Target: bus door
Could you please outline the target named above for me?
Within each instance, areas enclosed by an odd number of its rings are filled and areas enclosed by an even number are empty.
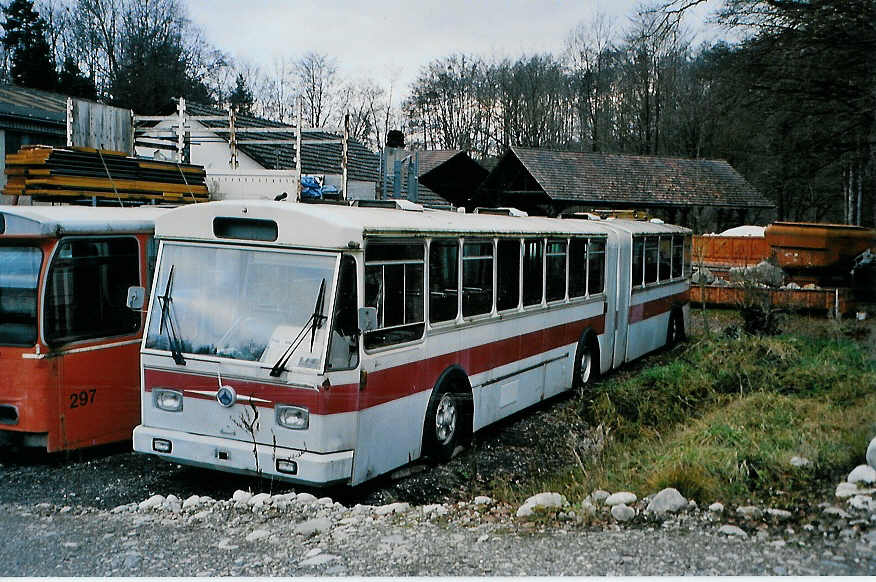
[[[126,308],[127,288],[141,284],[140,244],[134,236],[82,237],[62,239],[59,243],[48,272],[45,290],[43,331],[45,341],[50,347],[50,357],[57,358],[59,375],[59,403],[62,446],[67,447],[106,443],[127,438],[139,419],[139,375],[138,362],[141,313]]]
[[[614,350],[613,367],[617,367],[624,363],[626,359],[628,332],[629,328],[629,314],[631,295],[631,275],[630,266],[632,251],[632,239],[631,234],[624,232],[618,232],[616,244],[617,284],[615,295],[616,299],[614,329]]]

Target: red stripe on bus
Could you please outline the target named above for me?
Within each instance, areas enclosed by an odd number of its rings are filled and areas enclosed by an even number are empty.
[[[470,376],[560,347],[576,343],[585,328],[590,327],[598,335],[604,334],[605,315],[568,323],[422,360],[368,373],[365,388],[360,392],[358,384],[335,385],[317,390],[270,384],[253,381],[223,379],[223,383],[232,386],[239,396],[258,398],[269,402],[254,402],[255,406],[271,408],[276,404],[292,404],[305,406],[314,414],[331,414],[361,410],[433,388],[438,376],[449,367],[457,364]],[[200,391],[215,393],[218,388],[217,377],[160,370],[144,369],[145,390],[150,393],[154,386],[182,390],[187,398],[212,400],[212,395],[194,393]]]
[[[689,292],[688,290],[676,294],[635,305],[631,305],[629,312],[629,323],[632,324],[670,311],[673,305],[680,304],[686,304],[689,300]]]

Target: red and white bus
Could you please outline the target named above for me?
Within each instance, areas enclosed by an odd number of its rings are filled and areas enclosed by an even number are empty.
[[[51,452],[129,439],[139,417],[139,350],[145,314],[129,307],[129,293],[135,309],[138,295],[141,303],[146,283],[151,280],[157,246],[152,238],[155,218],[168,210],[152,208],[103,208],[68,206],[0,206],[0,445],[11,447],[41,447]]]
[[[142,423],[134,430],[134,449],[179,463],[275,477],[306,484],[360,483],[425,455],[446,459],[470,433],[666,344],[684,333],[688,316],[690,231],[681,227],[637,221],[562,219],[437,211],[406,203],[403,209],[226,200],[177,209],[158,219],[159,259],[142,351]]]

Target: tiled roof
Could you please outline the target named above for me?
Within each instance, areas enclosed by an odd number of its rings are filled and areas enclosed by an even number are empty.
[[[424,150],[418,152],[419,174],[421,177],[434,169],[462,152],[462,150]]]
[[[13,116],[43,121],[54,124],[66,125],[66,96],[60,94],[6,84],[2,84],[0,88],[0,115]]]
[[[771,208],[775,205],[765,198],[725,161],[594,153],[564,152],[516,147],[511,147],[507,155],[514,155],[551,199],[596,204],[617,204],[749,207]]]
[[[342,143],[304,143],[302,147],[302,174],[341,174]],[[237,146],[240,150],[252,158],[266,169],[295,169],[295,143],[290,144],[244,144]],[[348,140],[348,176],[350,180],[377,182],[379,178],[379,157],[357,141]],[[295,139],[294,126],[250,116],[238,115],[235,120],[238,127],[289,128],[289,133],[241,133],[238,140],[262,139]],[[187,102],[185,107],[189,113],[196,116],[225,115],[223,111],[199,104]],[[339,136],[329,133],[308,133],[303,134],[302,139],[311,140],[337,140]],[[198,121],[205,126],[214,128],[227,127],[227,121]],[[227,138],[227,132],[220,136]]]

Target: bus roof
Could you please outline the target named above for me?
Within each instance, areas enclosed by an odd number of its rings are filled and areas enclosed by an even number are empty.
[[[11,236],[52,237],[73,234],[100,234],[152,232],[157,218],[172,209],[164,207],[132,207],[126,208],[67,206],[10,206],[0,205],[0,235]]]
[[[339,249],[362,247],[365,237],[371,235],[402,236],[461,235],[490,236],[498,234],[523,235],[603,234],[619,231],[638,233],[690,233],[688,229],[679,226],[623,220],[607,220],[557,219],[541,217],[521,217],[485,214],[471,214],[429,209],[418,211],[381,208],[255,200],[228,200],[180,207],[161,217],[156,224],[157,238],[202,241],[228,240],[228,236],[220,238],[214,233],[214,219],[239,219],[242,226],[248,220],[274,221],[277,225],[277,240],[246,240],[247,243],[316,248]]]

